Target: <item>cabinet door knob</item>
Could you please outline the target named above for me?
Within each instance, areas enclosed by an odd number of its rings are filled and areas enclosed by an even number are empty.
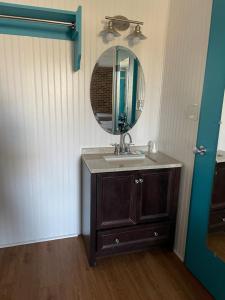
[[[135,179],[135,184],[138,184],[139,182],[139,180],[137,179]]]
[[[159,235],[158,232],[154,232],[154,236],[157,237]]]
[[[139,180],[140,183],[143,183],[144,180],[141,178]]]
[[[116,244],[119,244],[120,242],[118,238],[116,238],[115,241]]]
[[[222,217],[222,222],[225,222],[225,216],[223,219]]]

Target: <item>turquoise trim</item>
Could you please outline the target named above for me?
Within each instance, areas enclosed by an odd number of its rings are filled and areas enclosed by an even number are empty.
[[[210,34],[206,67],[201,107],[197,141],[197,146],[204,145],[207,149],[207,154],[204,156],[196,156],[195,161],[189,221],[186,250],[185,263],[190,270],[205,286],[212,294],[216,300],[225,300],[225,264],[218,258],[207,248],[206,241],[208,229],[208,219],[210,207],[217,146],[219,131],[219,123],[222,109],[225,83],[225,0],[214,0],[213,2]]]
[[[73,30],[67,26],[55,25],[46,24],[42,23],[38,23],[29,21],[29,25],[27,21],[8,20],[0,18],[0,34],[5,34],[16,35],[27,36],[36,37],[47,38],[65,40],[71,40],[72,32]]]
[[[74,21],[74,14],[76,14],[72,11],[62,10],[43,7],[39,7],[23,5],[11,3],[0,2],[0,14],[18,16],[29,17],[46,19],[51,18],[51,20],[59,21],[72,22]]]
[[[137,88],[138,72],[138,62],[137,57],[135,60],[134,58],[133,75],[133,84],[132,101],[132,109],[131,124],[134,124],[136,121],[136,109],[137,93]]]
[[[72,37],[73,40],[76,41],[74,45],[74,70],[77,71],[80,69],[81,55],[82,32],[82,9],[80,5],[76,13],[75,23],[76,21],[76,29],[75,33]]]
[[[75,41],[74,46],[75,51],[74,54],[74,67],[75,71],[80,70],[81,50],[81,7],[78,7],[77,12],[47,8],[23,5],[4,3],[0,2],[0,14],[33,18],[67,22],[74,22],[76,25],[76,30],[72,29],[72,28],[65,25],[49,24],[40,23],[22,20],[13,20],[0,18],[0,34],[6,34],[28,36],[46,38]]]
[[[120,71],[120,91],[119,108],[119,117],[120,115],[125,113],[125,95],[126,79],[126,71]]]

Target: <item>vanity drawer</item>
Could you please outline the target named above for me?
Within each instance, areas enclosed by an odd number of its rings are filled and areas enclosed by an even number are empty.
[[[220,210],[222,211],[213,212],[211,213],[210,218],[210,223],[209,227],[210,231],[212,231],[225,230],[225,210]]]
[[[116,252],[124,252],[141,248],[146,247],[161,245],[161,244],[166,243],[172,239],[171,233],[171,229],[174,228],[173,224],[166,222],[168,223],[149,225],[137,226],[118,229],[99,231],[97,234],[97,254],[110,254]]]

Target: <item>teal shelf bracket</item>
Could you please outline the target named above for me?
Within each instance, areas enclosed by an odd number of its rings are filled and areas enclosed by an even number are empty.
[[[82,28],[81,29],[82,23],[82,9],[80,5],[76,13],[75,25],[76,23],[76,31],[74,31],[73,37],[72,37],[74,41],[74,70],[77,71],[80,69],[81,55],[81,42],[82,42],[81,38],[81,34]]]
[[[65,40],[69,40],[73,42],[74,46],[74,57],[73,66],[75,71],[80,70],[81,52],[81,29],[82,9],[80,5],[76,12],[64,10],[22,5],[0,2],[0,34],[6,34],[27,36]]]

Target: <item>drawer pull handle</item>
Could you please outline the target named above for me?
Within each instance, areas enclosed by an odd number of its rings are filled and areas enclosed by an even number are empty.
[[[120,242],[118,238],[116,238],[115,241],[116,244],[119,244]]]
[[[144,180],[141,178],[139,180],[140,183],[143,183]]]
[[[154,236],[157,237],[159,236],[158,232],[154,232]]]
[[[223,219],[222,217],[222,222],[225,222],[225,216]]]
[[[135,179],[135,184],[138,184],[139,182],[139,180],[137,179]]]

